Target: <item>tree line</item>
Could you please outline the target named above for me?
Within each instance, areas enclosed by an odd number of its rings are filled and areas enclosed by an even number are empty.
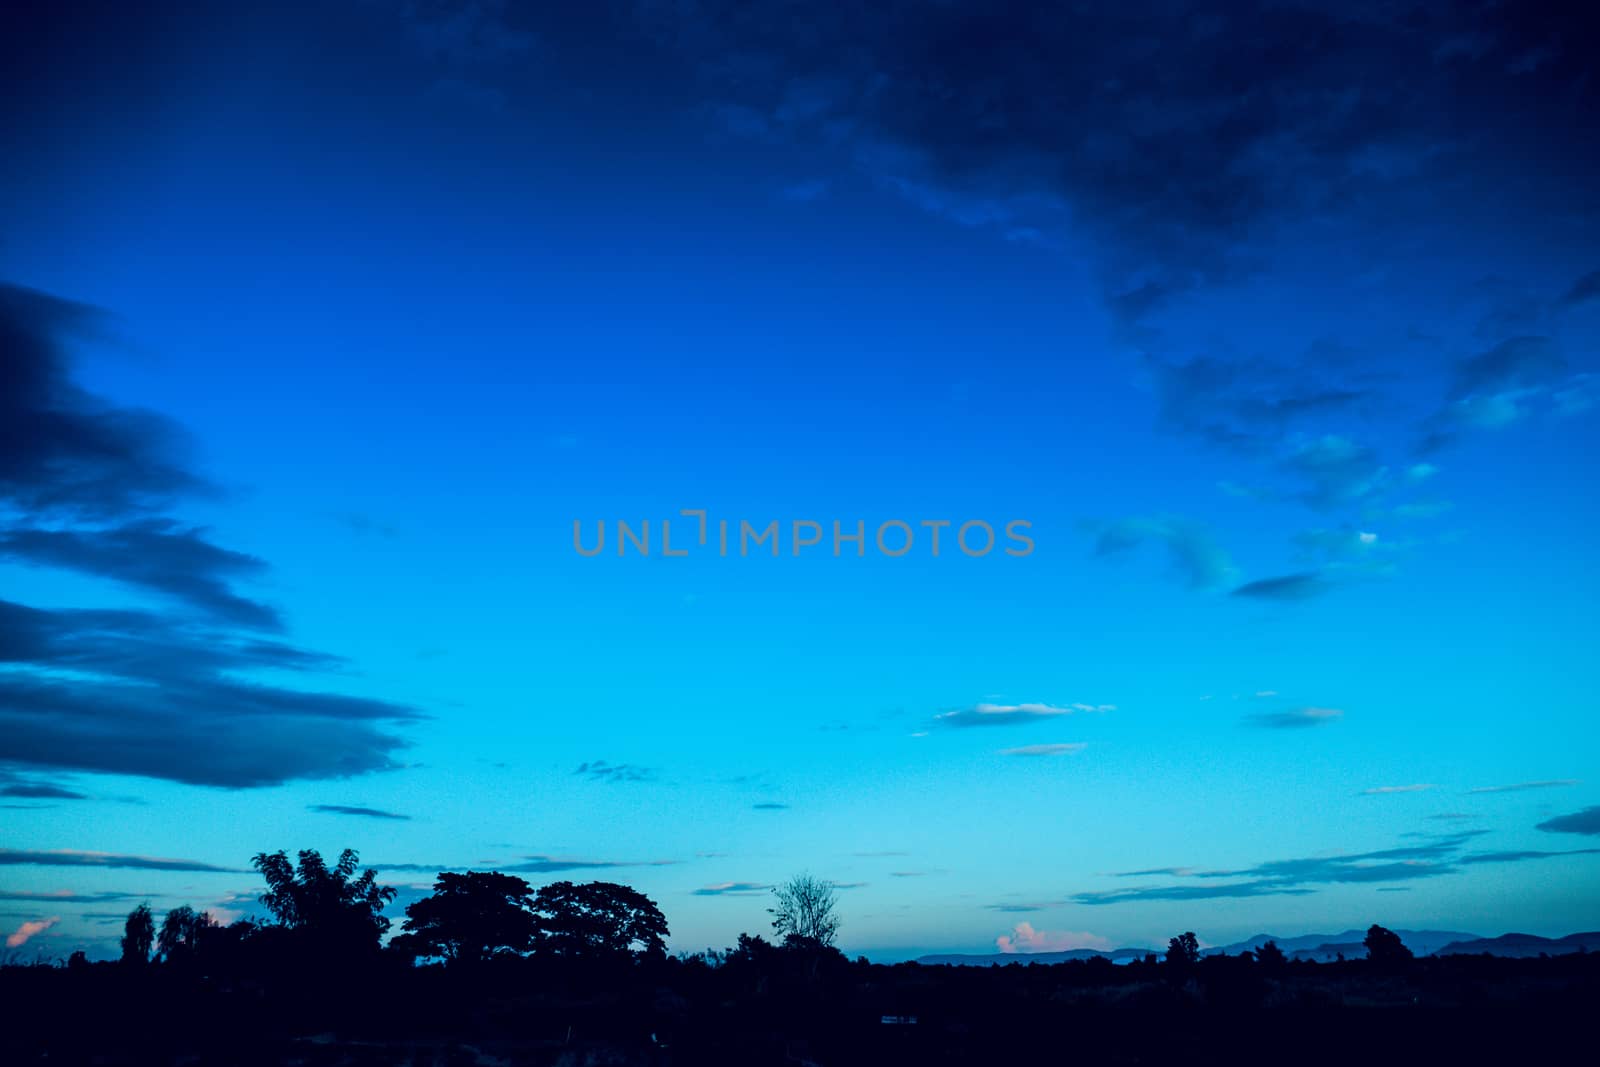
[[[356,960],[380,953],[411,962],[437,961],[467,967],[503,957],[538,957],[590,961],[653,961],[665,957],[668,922],[654,900],[627,885],[604,881],[551,883],[536,889],[521,877],[496,871],[441,872],[430,895],[407,905],[399,933],[383,944],[392,922],[383,912],[396,895],[394,887],[378,885],[376,869],[360,870],[358,853],[346,848],[331,866],[317,850],[301,850],[292,862],[286,852],[258,853],[251,862],[267,884],[259,899],[274,920],[267,924],[244,918],[226,926],[186,905],[169,910],[158,927],[148,903],[139,905],[126,917],[120,959],[131,966],[157,961],[183,968],[255,949],[292,951],[303,959]],[[839,925],[835,895],[829,883],[802,874],[773,889],[772,925],[781,947],[796,952],[832,952]],[[740,936],[746,951],[758,952],[765,939]]]

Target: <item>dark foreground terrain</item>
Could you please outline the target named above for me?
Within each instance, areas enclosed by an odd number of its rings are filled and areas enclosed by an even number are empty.
[[[990,968],[852,963],[837,955],[773,951],[765,954],[589,964],[560,960],[496,959],[469,967],[287,962],[266,976],[234,977],[111,963],[0,968],[0,1063],[426,1065],[1005,1063],[1201,1064],[1265,1063],[1519,1063],[1586,1055],[1595,1045],[1600,952],[1524,960],[1458,955],[1380,967],[1367,960],[1267,965],[1247,956],[1209,957],[1187,966],[1142,961],[1120,966],[1097,960]]]

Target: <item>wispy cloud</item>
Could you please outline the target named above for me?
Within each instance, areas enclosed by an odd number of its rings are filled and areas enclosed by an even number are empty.
[[[611,764],[604,760],[582,762],[574,772],[575,775],[587,777],[592,780],[614,783],[642,782],[652,780],[655,775],[653,769],[632,764]]]
[[[722,882],[702,887],[694,890],[692,895],[701,896],[745,896],[762,895],[770,891],[770,884],[751,882]]]
[[[0,769],[0,797],[6,797],[22,799],[45,799],[78,800],[87,799],[86,795],[58,783],[18,775]]]
[[[314,804],[308,806],[308,810],[319,813],[364,817],[392,820],[410,820],[411,816],[368,807],[331,804]]]
[[[1058,756],[1080,752],[1087,747],[1087,743],[1079,742],[1075,743],[1058,743],[1038,744],[1004,749],[1000,750],[1000,754],[1010,756],[1039,757]]]
[[[1258,727],[1274,729],[1294,729],[1328,725],[1339,721],[1344,715],[1343,710],[1323,707],[1304,707],[1294,710],[1248,715],[1245,719],[1246,724]]]
[[[1389,849],[1270,861],[1242,869],[1206,869],[1186,867],[1156,868],[1119,875],[1125,877],[1164,875],[1183,879],[1177,883],[1081,892],[1070,897],[1074,903],[1096,905],[1148,901],[1182,901],[1279,895],[1303,895],[1317,891],[1315,887],[1331,884],[1376,884],[1406,882],[1454,874],[1473,866],[1600,854],[1600,850],[1465,852],[1467,845],[1486,831],[1467,830]],[[1595,830],[1583,832],[1600,832],[1600,808],[1595,809]]]
[[[130,900],[147,899],[155,894],[110,891],[91,893],[84,893],[67,890],[36,892],[20,891],[0,891],[0,901],[23,902],[38,902],[78,904],[113,903]]]
[[[7,947],[13,949],[21,947],[34,937],[48,930],[60,922],[60,917],[50,917],[42,920],[26,921],[19,926],[17,930],[8,936],[5,943]]]
[[[1295,601],[1309,599],[1331,590],[1334,584],[1319,572],[1298,572],[1248,582],[1233,589],[1231,595],[1238,597],[1286,601]]]
[[[567,871],[605,869],[633,867],[651,867],[675,865],[678,860],[623,861],[608,861],[553,857],[548,855],[532,855],[517,863],[496,868],[505,871],[520,873],[550,873]]]
[[[1226,582],[1235,570],[1228,555],[1215,541],[1209,530],[1197,522],[1176,517],[1131,517],[1109,521],[1091,521],[1084,525],[1095,537],[1095,555],[1102,557],[1121,555],[1143,544],[1156,544],[1164,548],[1173,573],[1183,584],[1195,589],[1209,588]]]
[[[752,805],[752,810],[763,811],[777,811],[788,810],[790,806],[785,802],[757,802]]]
[[[1436,784],[1412,784],[1408,785],[1385,786],[1373,787],[1359,791],[1357,795],[1370,796],[1407,793],[1412,793],[1430,790],[1437,788]]]
[[[955,727],[1001,726],[1049,720],[1078,713],[1095,713],[1115,710],[1115,705],[1078,703],[1063,705],[1053,705],[1041,703],[1027,703],[1008,705],[981,703],[971,707],[944,712],[935,716],[935,721],[944,726]]]
[[[1468,790],[1468,794],[1487,794],[1522,791],[1578,785],[1580,781],[1576,779],[1557,779],[1522,782],[1502,785],[1474,787]]]
[[[0,865],[22,865],[125,868],[164,871],[211,872],[239,873],[239,869],[224,867],[188,859],[175,859],[68,849],[46,850],[24,850],[0,848]]]

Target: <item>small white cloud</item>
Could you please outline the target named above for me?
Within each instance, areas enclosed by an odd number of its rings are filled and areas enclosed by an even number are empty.
[[[1049,719],[1073,714],[1078,712],[1095,713],[1115,710],[1115,705],[1078,703],[1061,706],[1038,703],[1028,703],[1009,705],[981,703],[972,707],[940,713],[934,717],[942,726],[965,727],[984,725],[1006,725]]]

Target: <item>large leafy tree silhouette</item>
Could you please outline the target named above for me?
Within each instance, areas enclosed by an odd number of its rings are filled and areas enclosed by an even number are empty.
[[[431,895],[407,906],[403,932],[392,941],[391,948],[410,957],[438,957],[465,964],[478,963],[497,955],[526,954],[533,949],[539,935],[539,922],[534,913],[534,894],[531,886],[523,879],[498,872],[468,872],[464,874],[440,873]]]
[[[297,934],[306,950],[331,953],[375,951],[383,935],[389,928],[390,920],[382,915],[383,908],[395,895],[396,889],[376,884],[376,871],[370,868],[357,875],[359,855],[347,848],[331,868],[316,850],[300,850],[297,864],[292,864],[284,851],[257,854],[252,862],[269,887],[259,898],[281,925]]]
[[[533,898],[540,931],[538,942],[540,950],[564,957],[581,958],[620,957],[635,953],[648,957],[665,956],[665,938],[669,932],[666,919],[654,902],[629,886],[598,881],[581,884],[563,881],[543,886]]]

